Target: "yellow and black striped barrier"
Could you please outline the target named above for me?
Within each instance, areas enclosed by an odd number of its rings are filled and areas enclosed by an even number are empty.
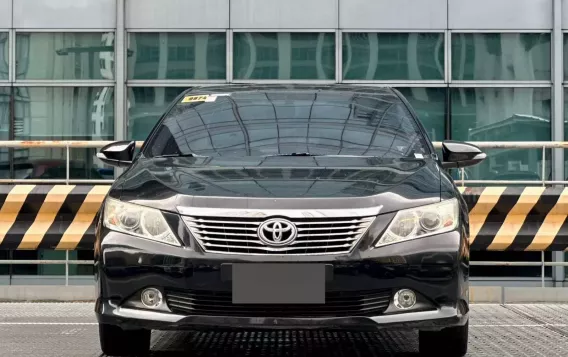
[[[64,250],[83,249],[94,249],[94,219],[110,187],[109,185],[99,186],[75,185],[0,185],[0,249],[60,249]]]
[[[460,188],[469,209],[470,225],[470,240],[472,250],[519,251],[560,251],[568,249],[568,187],[483,187],[465,188]],[[110,187],[109,185],[0,185],[0,249],[60,249],[64,250],[83,249],[93,249],[95,239],[94,232],[95,217]]]
[[[519,251],[563,251],[568,247],[568,187],[480,187],[476,188],[459,188],[468,204],[470,223],[470,241],[472,250]]]

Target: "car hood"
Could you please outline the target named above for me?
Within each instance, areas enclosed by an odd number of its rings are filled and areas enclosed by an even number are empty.
[[[288,157],[231,159],[227,158],[189,158],[164,158],[140,159],[118,179],[113,187],[114,195],[124,201],[176,212],[181,207],[284,209],[364,208],[380,206],[383,213],[440,201],[440,171],[434,159],[383,159],[364,157]]]

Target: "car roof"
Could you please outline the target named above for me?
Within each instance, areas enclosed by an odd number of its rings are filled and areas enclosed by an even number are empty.
[[[202,86],[192,87],[185,91],[182,95],[195,94],[210,94],[227,93],[250,92],[326,92],[347,93],[353,93],[364,94],[368,96],[385,97],[399,97],[391,87],[383,86],[366,86],[352,85],[334,84],[324,85],[302,84],[227,84],[229,85],[209,86]]]

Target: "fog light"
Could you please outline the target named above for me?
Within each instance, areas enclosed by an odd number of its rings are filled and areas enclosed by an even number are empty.
[[[409,309],[413,307],[416,303],[416,294],[411,290],[407,289],[404,289],[397,291],[394,297],[394,302],[395,306],[399,309]]]
[[[143,291],[141,295],[141,301],[143,305],[149,308],[156,308],[161,305],[162,301],[162,294],[158,289],[152,288],[148,288]]]

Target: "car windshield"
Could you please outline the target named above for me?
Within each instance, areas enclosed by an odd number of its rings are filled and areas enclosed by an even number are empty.
[[[393,159],[431,153],[425,137],[403,101],[390,89],[375,92],[298,90],[292,91],[246,91],[227,93],[189,93],[177,103],[155,130],[144,152],[145,157],[172,156],[224,156],[228,157],[293,155],[300,156],[319,156],[338,155],[371,156]]]

